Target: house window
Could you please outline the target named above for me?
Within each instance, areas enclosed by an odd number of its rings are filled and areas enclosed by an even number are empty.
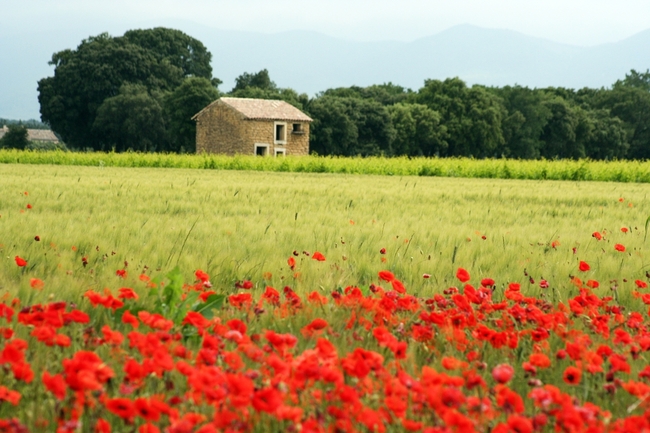
[[[304,132],[303,125],[300,123],[293,123],[292,132],[294,134],[304,134]]]
[[[275,150],[274,148],[275,156],[275,157],[282,156],[282,157],[286,156],[286,149],[284,148],[276,148]]]
[[[269,145],[267,144],[262,144],[256,143],[255,146],[255,155],[258,156],[268,156],[269,154]]]
[[[274,138],[274,144],[286,144],[286,131],[287,127],[286,123],[276,122],[274,124],[275,133]]]

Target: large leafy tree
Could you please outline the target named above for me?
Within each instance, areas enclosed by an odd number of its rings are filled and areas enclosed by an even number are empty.
[[[304,111],[310,100],[306,94],[301,94],[290,88],[279,88],[271,79],[267,68],[255,73],[244,73],[236,78],[236,85],[227,96],[242,98],[251,98],[273,100],[282,100]]]
[[[166,132],[162,108],[158,98],[150,94],[146,87],[142,85],[126,84],[121,87],[119,95],[106,99],[98,109],[92,132],[96,134],[98,138],[96,146],[101,150],[113,150],[119,152],[130,150],[147,152],[165,149]]]
[[[395,132],[395,138],[392,144],[392,154],[397,155],[420,156],[435,156],[445,152],[447,147],[446,136],[446,128],[440,125],[440,115],[425,105],[419,104],[398,103],[387,107]]]
[[[313,100],[308,106],[308,110],[314,121],[310,129],[311,133],[310,141],[312,150],[319,154],[351,156],[361,155],[366,156],[383,154],[392,155],[392,143],[395,138],[395,132],[390,115],[386,107],[371,99],[363,99],[352,97],[322,96]]]
[[[200,42],[176,30],[157,28],[156,29],[131,31],[121,37],[112,37],[105,33],[85,40],[74,50],[66,50],[55,53],[50,63],[55,67],[54,76],[39,80],[38,87],[42,121],[50,124],[53,130],[60,134],[66,143],[75,148],[90,148],[100,149],[106,147],[106,129],[96,122],[98,111],[107,99],[122,96],[108,105],[119,103],[125,108],[138,106],[122,103],[133,95],[120,94],[123,85],[137,85],[145,87],[149,94],[170,92],[180,85],[185,77],[196,76],[211,79],[210,54]],[[150,147],[144,143],[135,147]],[[137,112],[133,117],[138,118]]]
[[[544,143],[541,139],[542,132],[551,115],[550,109],[542,102],[550,97],[543,91],[530,89],[526,87],[516,86],[508,86],[491,90],[501,98],[508,113],[502,122],[502,126],[504,138],[504,156],[513,158],[530,159],[539,158]]]
[[[502,120],[506,115],[506,111],[500,99],[481,86],[475,86],[468,88],[464,82],[457,77],[443,81],[437,80],[426,80],[424,86],[418,93],[417,102],[426,105],[441,115],[441,123],[446,127],[448,147],[445,156],[465,156],[486,157],[497,156],[502,153],[504,141],[502,126]]]
[[[205,78],[199,77],[189,77],[170,94],[166,97],[165,104],[165,111],[167,122],[167,129],[169,133],[169,146],[167,150],[177,152],[196,152],[196,147],[195,139],[196,135],[196,124],[192,117],[210,103],[219,98],[220,94],[210,81]]]

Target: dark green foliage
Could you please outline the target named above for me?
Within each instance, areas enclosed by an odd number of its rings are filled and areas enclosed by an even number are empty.
[[[320,154],[326,154],[350,156],[392,155],[391,145],[395,137],[395,131],[386,107],[373,100],[350,97],[330,96],[321,96],[310,103],[308,110],[314,119],[311,129],[311,139],[310,146],[313,152]]]
[[[519,86],[508,86],[498,89],[490,89],[502,99],[507,114],[502,123],[503,133],[505,141],[503,155],[510,158],[533,159],[540,157],[544,143],[541,139],[541,135],[546,124],[551,116],[551,110],[542,102],[549,97],[546,93]]]
[[[502,120],[507,114],[505,109],[499,98],[484,88],[479,86],[468,88],[464,82],[457,78],[442,80],[426,80],[425,85],[418,93],[418,102],[427,106],[441,115],[441,123],[446,126],[448,147],[446,152],[441,156],[464,156],[487,157],[500,156],[504,142],[502,127]]]
[[[270,78],[269,73],[265,68],[257,73],[245,73],[236,78],[236,85],[228,95],[229,97],[248,98],[275,100],[282,100],[292,105],[301,110],[305,109],[309,102],[309,97],[305,94],[299,94],[294,90],[290,88],[279,88]]]
[[[162,107],[158,98],[149,93],[146,87],[142,85],[126,84],[121,87],[119,95],[105,99],[102,105],[98,108],[92,131],[98,137],[95,146],[102,150],[113,150],[120,152],[128,150],[148,152],[148,151],[165,150],[166,133]]]
[[[233,94],[238,91],[244,90],[250,88],[254,88],[271,91],[276,90],[277,88],[276,84],[271,80],[267,69],[263,69],[257,73],[244,73],[236,78],[236,84],[230,93]]]
[[[166,134],[162,116],[157,114],[161,109],[162,95],[177,88],[187,76],[196,76],[211,79],[210,54],[200,42],[177,30],[161,28],[147,30],[133,30],[120,37],[112,37],[105,33],[85,40],[74,50],[66,50],[55,53],[50,63],[55,67],[54,76],[39,80],[38,87],[42,121],[50,124],[53,130],[60,134],[64,141],[73,148],[86,148],[103,149],[109,146],[118,149],[144,149],[163,148],[160,138]],[[132,124],[132,129],[141,129],[142,133],[131,132],[124,136],[124,127],[119,130],[112,129],[122,123],[108,118],[106,113],[121,109],[139,110],[145,106],[146,113],[127,112],[119,114],[119,118]],[[122,90],[124,85],[147,89],[136,96]],[[96,121],[101,107],[104,114],[101,121]],[[112,120],[105,126],[99,124],[108,120]],[[136,136],[145,141],[136,143]],[[154,126],[156,119],[162,122]],[[134,122],[145,122],[136,126]]]
[[[0,140],[0,148],[23,149],[29,144],[28,137],[28,132],[26,127],[22,125],[12,124],[8,126],[8,130],[3,136]]]
[[[166,97],[165,102],[165,116],[167,120],[167,130],[170,137],[167,150],[174,152],[179,152],[192,153],[196,151],[196,145],[195,141],[196,133],[196,124],[192,117],[201,110],[215,100],[219,98],[220,94],[210,81],[205,78],[199,77],[191,77],[186,79],[182,84]]]

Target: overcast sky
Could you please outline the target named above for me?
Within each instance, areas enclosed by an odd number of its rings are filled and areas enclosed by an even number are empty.
[[[301,0],[117,0],[107,1],[85,0],[0,0],[0,27],[7,31],[30,31],[77,27],[93,35],[105,31],[117,36],[133,26],[155,26],[158,20],[181,19],[216,28],[253,31],[272,33],[290,30],[311,30],[342,38],[367,41],[388,39],[407,41],[434,34],[458,24],[471,24],[489,28],[509,29],[563,43],[586,46],[618,41],[650,27],[650,0]]]

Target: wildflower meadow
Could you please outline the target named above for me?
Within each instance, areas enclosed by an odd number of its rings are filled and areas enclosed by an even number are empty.
[[[642,183],[458,178],[95,166],[1,164],[0,180],[0,432],[170,432],[438,432],[650,432],[650,288],[650,263],[646,263],[650,208],[650,186]]]

